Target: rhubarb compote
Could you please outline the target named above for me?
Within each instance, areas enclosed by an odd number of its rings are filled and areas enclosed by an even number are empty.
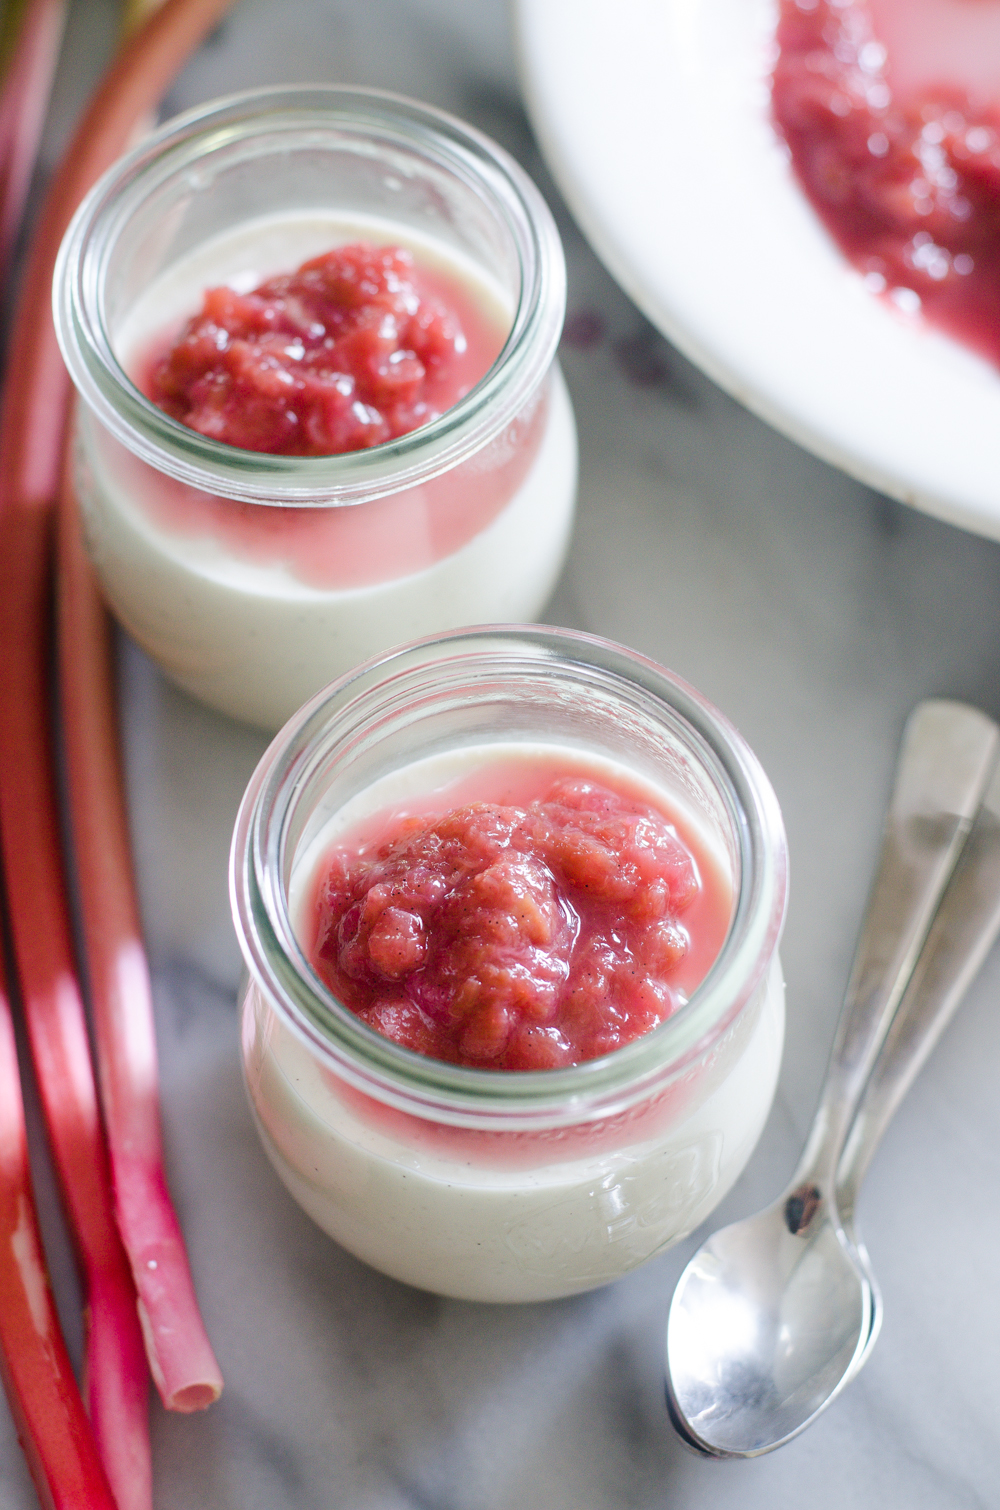
[[[711,855],[690,834],[681,838],[676,819],[629,783],[581,770],[573,760],[563,772],[551,755],[488,763],[446,795],[437,791],[431,814],[404,807],[382,812],[346,841],[338,842],[320,865],[311,910],[309,955],[322,979],[352,1011],[377,1031],[414,1051],[460,1064],[504,1070],[554,1069],[609,1053],[655,1027],[683,1004],[720,949],[729,923],[731,896]],[[517,787],[520,801],[467,800]]]

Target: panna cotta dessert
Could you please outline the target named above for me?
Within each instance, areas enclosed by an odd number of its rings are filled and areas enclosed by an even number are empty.
[[[542,199],[514,162],[480,135],[425,107],[351,90],[263,91],[180,117],[111,171],[82,206],[64,243],[56,279],[56,317],[63,353],[83,398],[77,426],[77,481],[88,546],[108,601],[127,629],[181,687],[227,713],[273,729],[330,678],[400,640],[466,623],[533,619],[551,593],[568,545],[576,487],[576,434],[566,388],[553,361],[565,303],[565,273],[557,233]]]
[[[233,839],[233,912],[249,971],[243,999],[243,1063],[250,1100],[265,1149],[286,1186],[320,1226],[356,1255],[396,1278],[445,1295],[502,1302],[550,1298],[597,1286],[633,1268],[695,1228],[722,1198],[748,1160],[770,1108],[781,1058],[785,1002],[776,949],[785,905],[785,845],[773,792],[740,737],[684,683],[621,648],[558,630],[471,630],[403,649],[344,678],[297,715],[275,741],[249,787]]]

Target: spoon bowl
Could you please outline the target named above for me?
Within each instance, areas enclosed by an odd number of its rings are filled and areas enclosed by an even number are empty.
[[[801,1432],[853,1376],[870,1341],[881,1305],[867,1265],[820,1193],[811,1186],[788,1195],[748,1221],[738,1222],[714,1234],[690,1262],[673,1297],[667,1327],[668,1401],[672,1416],[685,1422],[684,1436],[695,1446],[716,1456],[752,1456],[771,1450]],[[807,1212],[808,1233],[796,1225]]]

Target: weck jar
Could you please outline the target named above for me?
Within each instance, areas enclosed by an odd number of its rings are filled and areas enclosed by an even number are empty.
[[[467,1299],[516,1302],[568,1295],[615,1279],[676,1242],[706,1218],[740,1174],[762,1130],[774,1094],[783,1042],[784,991],[777,951],[786,900],[786,849],[778,802],[757,760],[732,726],[692,688],[653,662],[609,642],[562,630],[505,626],[454,633],[402,648],[347,675],[313,699],[278,734],[250,782],[236,825],[231,860],[232,913],[247,969],[242,995],[242,1060],[251,1107],[266,1152],[286,1187],[316,1222],[351,1252],[389,1275],[433,1292]],[[512,1072],[438,1060],[383,1037],[344,1005],[319,975],[305,942],[304,910],[320,855],[335,838],[401,795],[420,806],[450,773],[476,771],[478,763],[535,759],[539,752],[576,770],[621,774],[679,816],[721,878],[726,911],[717,955],[704,977],[666,1020],[615,1051],[561,1068]]]
[[[82,204],[64,240],[54,283],[55,316],[62,352],[83,401],[77,417],[76,474],[87,544],[108,603],[128,631],[184,690],[229,714],[273,730],[330,678],[397,642],[469,623],[534,619],[553,588],[567,547],[576,487],[576,438],[569,398],[554,358],[565,308],[565,266],[555,223],[536,188],[511,157],[478,132],[435,109],[387,94],[340,87],[257,90],[176,117],[111,169]],[[439,416],[404,435],[337,455],[286,455],[235,446],[189,427],[151,401],[144,378],[154,352],[197,311],[206,289],[226,285],[242,292],[331,248],[359,242],[402,251],[466,313],[488,353],[479,379]]]

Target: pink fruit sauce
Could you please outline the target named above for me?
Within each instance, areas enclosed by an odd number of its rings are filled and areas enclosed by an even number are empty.
[[[180,330],[161,334],[127,363],[141,391],[175,418],[215,440],[246,449],[297,455],[320,455],[371,447],[423,426],[460,401],[489,370],[502,349],[508,331],[469,285],[445,271],[419,264],[403,249],[354,243],[305,262],[297,272],[271,278],[246,295],[222,287],[206,292],[201,311]],[[413,574],[452,554],[490,524],[523,484],[540,447],[548,411],[546,386],[535,400],[497,439],[468,461],[418,486],[357,506],[320,508],[259,505],[227,499],[183,485],[114,444],[114,469],[128,493],[167,531],[215,540],[238,561],[285,568],[306,586],[327,590],[355,589]]]
[[[995,0],[794,0],[781,0],[777,39],[780,51],[772,82],[773,115],[790,148],[794,168],[808,198],[838,244],[875,292],[885,293],[906,311],[921,309],[928,319],[996,364],[1000,362],[1000,10]]]
[[[469,1066],[503,1070],[555,1069],[611,1052],[649,1031],[677,1009],[707,972],[724,942],[731,916],[731,892],[716,862],[681,816],[651,804],[644,792],[557,759],[540,757],[514,763],[492,762],[419,804],[383,811],[336,845],[318,868],[303,941],[315,969],[339,999],[373,1028],[416,1052]]]
[[[205,436],[239,448],[277,454],[319,456],[367,448],[398,437],[434,420],[471,390],[498,357],[504,337],[454,282],[416,266],[411,252],[400,248],[358,243],[337,247],[242,294],[226,286],[207,290],[200,313],[191,319],[169,349],[146,358],[145,391],[165,412]]]

